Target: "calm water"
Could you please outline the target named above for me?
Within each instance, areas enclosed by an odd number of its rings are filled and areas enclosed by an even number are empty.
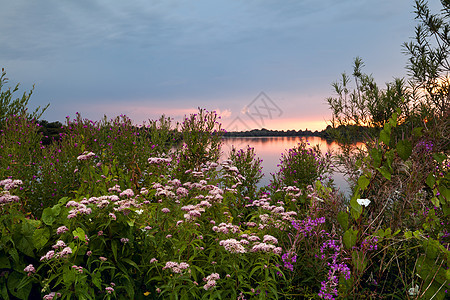
[[[264,161],[262,163],[264,176],[259,185],[263,186],[267,185],[272,177],[270,174],[277,172],[279,168],[276,166],[280,163],[281,154],[294,147],[302,140],[307,142],[312,146],[319,145],[320,149],[322,153],[331,152],[337,152],[339,149],[338,145],[334,142],[329,142],[319,137],[228,137],[223,139],[223,155],[227,156],[233,145],[237,148],[244,148],[248,145],[254,148],[258,157]],[[341,173],[336,173],[332,176],[337,187],[343,192],[348,195],[350,192],[348,185]]]

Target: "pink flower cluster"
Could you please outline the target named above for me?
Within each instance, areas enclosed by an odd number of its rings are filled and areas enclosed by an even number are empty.
[[[56,233],[58,235],[62,234],[69,231],[69,229],[65,226],[61,226],[57,228]]]
[[[71,267],[80,273],[83,273],[83,267],[82,266],[78,266],[74,265]]]
[[[121,190],[120,186],[116,184],[116,185],[108,189],[109,192],[116,192],[120,193],[121,191]]]
[[[200,217],[203,212],[205,212],[205,208],[203,207],[209,207],[212,205],[207,201],[201,201],[199,204],[195,205],[190,205],[184,206],[180,209],[187,212],[188,213],[184,214],[184,218],[187,220],[192,220],[198,217]]]
[[[262,242],[264,243],[257,243],[252,247],[251,252],[264,252],[269,253],[267,252],[272,252],[275,254],[279,255],[282,253],[282,249],[281,247],[277,247],[271,244],[269,244]]]
[[[33,264],[29,264],[24,270],[24,272],[27,272],[28,273],[27,276],[30,276],[36,272],[35,268],[34,268]]]
[[[220,279],[220,277],[218,273],[213,273],[202,279],[206,282],[206,283],[203,288],[206,290],[208,290],[216,286],[216,280]]]
[[[66,247],[66,245],[64,241],[60,240],[58,240],[55,245],[52,246],[53,249],[57,249]]]
[[[71,207],[71,206],[75,207],[74,209],[70,210],[68,215],[67,217],[68,219],[75,218],[78,214],[83,215],[81,214],[89,215],[92,213],[92,209],[90,208],[86,208],[88,207],[84,204],[73,201],[69,201],[66,205],[66,207]]]
[[[170,261],[168,261],[162,269],[165,270],[165,269],[169,269],[174,273],[180,274],[184,271],[182,270],[188,270],[188,272],[190,272],[189,267],[190,267],[189,264],[188,264],[184,262],[179,263]]]
[[[264,235],[263,239],[263,243],[277,244],[278,242],[278,240],[274,237],[270,235]]]
[[[123,192],[121,192],[119,196],[122,197],[124,196],[129,198],[134,197],[134,193],[132,189],[128,189],[124,190]]]
[[[10,191],[5,191],[0,193],[0,206],[10,203],[14,202],[18,202],[20,199],[18,196],[12,195],[8,192]]]
[[[159,164],[164,163],[168,164],[173,160],[170,158],[163,158],[155,157],[151,157],[149,158],[148,159],[148,163],[153,164]]]
[[[55,251],[57,248],[61,246],[61,243],[57,246],[57,245],[52,246],[55,250],[52,250],[48,251],[45,255],[40,258],[40,261],[47,261],[52,259],[53,258],[65,258],[69,256],[69,254],[72,254],[72,249],[69,247],[65,247],[59,252],[55,252]],[[58,242],[62,242],[63,241],[58,241]]]
[[[219,245],[223,246],[226,250],[232,253],[246,253],[247,251],[241,242],[235,239],[228,239],[226,240],[221,240],[219,243]]]
[[[85,151],[83,154],[78,156],[77,159],[77,160],[84,161],[82,160],[87,160],[92,157],[96,155],[94,154],[96,153],[90,152]]]
[[[8,191],[14,188],[18,187],[18,186],[23,184],[24,183],[20,180],[5,179],[0,181],[0,186],[4,186],[2,187],[7,191]]]
[[[52,300],[56,297],[57,298],[61,297],[61,293],[58,293],[52,292],[48,294],[43,296],[43,299],[46,300]]]
[[[213,231],[222,233],[227,234],[231,231],[232,233],[236,233],[240,232],[239,226],[231,224],[232,223],[221,223],[217,226],[213,226],[212,229]]]

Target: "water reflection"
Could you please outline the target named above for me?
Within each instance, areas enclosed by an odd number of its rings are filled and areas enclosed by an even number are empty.
[[[322,153],[331,152],[336,152],[340,149],[337,143],[328,141],[319,137],[227,137],[223,139],[223,144],[222,149],[224,158],[228,155],[233,146],[237,148],[244,148],[248,145],[254,148],[258,157],[262,159],[263,172],[265,175],[260,182],[260,186],[264,186],[268,184],[272,176],[270,175],[278,171],[278,165],[280,161],[281,154],[296,146],[302,141],[309,143],[312,146],[319,145],[320,149]],[[343,174],[337,173],[332,176],[336,185],[340,190],[347,194],[350,192],[344,177]]]

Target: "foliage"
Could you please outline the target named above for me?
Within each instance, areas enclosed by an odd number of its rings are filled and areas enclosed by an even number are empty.
[[[27,112],[28,107],[27,107],[34,88],[28,93],[24,93],[20,98],[13,99],[14,95],[19,89],[19,83],[13,88],[9,87],[8,89],[1,91],[8,82],[4,68],[2,68],[2,72],[0,78],[0,128],[2,128],[5,120],[11,116],[20,116],[25,117],[29,120],[35,120],[39,119],[48,107],[48,105],[41,109],[39,106],[36,110],[31,113]]]
[[[441,1],[442,9],[440,13],[435,14],[430,11],[427,1],[417,0],[415,3],[415,10],[416,18],[419,22],[415,29],[415,35],[413,40],[408,43],[404,43],[404,51],[409,57],[407,68],[412,78],[411,82],[414,88],[416,99],[422,107],[421,109],[431,110],[431,115],[435,114],[441,117],[448,116],[450,103],[449,99],[450,87],[448,73],[450,70],[450,65],[448,59],[450,52],[450,26],[448,21],[450,14],[450,1]]]
[[[181,179],[190,177],[191,172],[199,171],[205,163],[210,162],[217,163],[221,154],[221,137],[224,131],[221,127],[216,112],[209,112],[203,109],[199,109],[198,113],[192,114],[188,117],[186,116],[180,127],[183,144],[181,148],[181,153],[179,159],[179,169],[178,171]]]
[[[354,74],[357,89],[350,93],[344,75],[342,85],[336,84],[339,98],[330,101],[337,124],[366,124],[369,138],[359,150],[343,152],[343,157],[353,180],[353,193],[348,200],[336,191],[325,176],[331,169],[329,156],[322,157],[318,148],[302,143],[282,156],[279,169],[269,187],[257,188],[262,164],[252,148],[232,149],[227,160],[220,162],[221,128],[215,113],[203,110],[186,118],[180,129],[183,145],[177,145],[178,138],[169,118],[163,117],[140,128],[133,125],[129,118],[121,116],[111,120],[91,121],[77,116],[67,120],[55,142],[43,145],[40,124],[24,115],[6,115],[0,133],[0,298],[5,299],[117,299],[391,299],[447,299],[450,285],[450,232],[450,159],[445,114],[438,100],[445,96],[429,88],[419,111],[414,107],[415,94],[403,90],[402,80],[382,91],[375,86],[372,77],[361,74],[362,61],[356,60]],[[425,50],[409,44],[413,51],[410,69],[426,80],[445,70],[447,45],[442,43],[435,52],[425,43]],[[423,1],[416,1],[417,13],[427,29],[418,44],[432,36],[445,40],[447,14],[436,16],[429,13]],[[450,5],[443,0],[444,9],[448,10]]]
[[[275,174],[273,174],[272,188],[276,190],[281,186],[294,186],[304,190],[308,185],[312,185],[317,180],[326,180],[325,176],[329,169],[329,163],[330,154],[322,155],[318,145],[308,148],[309,144],[308,142],[301,141],[297,146],[289,150],[281,156],[279,167],[279,171]]]

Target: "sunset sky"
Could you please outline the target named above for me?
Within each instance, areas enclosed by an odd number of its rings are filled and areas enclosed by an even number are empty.
[[[227,130],[245,130],[254,128],[323,130],[330,115],[325,99],[333,94],[331,83],[337,80],[344,71],[351,75],[353,58],[360,56],[365,63],[364,72],[372,74],[380,86],[396,77],[406,77],[406,58],[400,46],[414,35],[413,1],[407,0],[281,0],[193,0],[189,1],[155,0],[90,0],[72,1],[50,0],[36,1],[14,0],[0,0],[0,67],[5,68],[11,85],[21,84],[21,93],[35,87],[31,100],[31,107],[51,103],[43,118],[52,121],[63,121],[66,116],[74,117],[77,111],[85,118],[99,120],[105,113],[109,118],[125,113],[137,124],[164,114],[179,120],[185,115],[196,111],[197,107],[218,111]],[[429,5],[435,12],[440,8],[438,0]]]

